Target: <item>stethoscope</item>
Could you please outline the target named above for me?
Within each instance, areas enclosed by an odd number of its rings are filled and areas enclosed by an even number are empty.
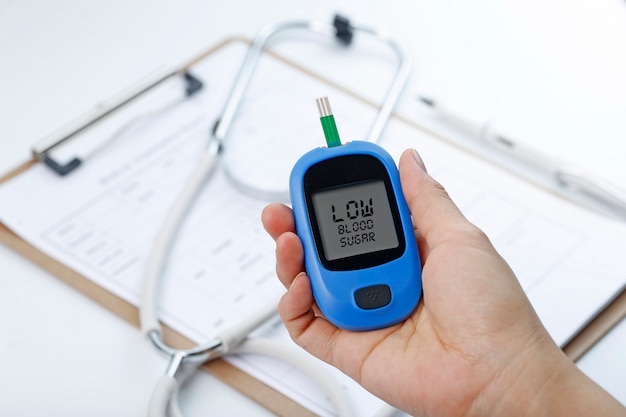
[[[276,315],[278,300],[271,300],[261,309],[227,330],[223,331],[208,342],[188,349],[181,349],[168,345],[163,336],[162,328],[157,316],[158,281],[176,232],[203,185],[215,169],[219,155],[264,47],[275,34],[294,29],[304,29],[335,38],[346,45],[350,44],[355,31],[371,35],[390,47],[397,56],[399,64],[392,82],[366,139],[375,142],[379,139],[409,76],[410,65],[402,50],[394,41],[370,28],[354,26],[345,18],[336,16],[332,24],[316,21],[293,21],[267,25],[258,31],[248,49],[221,116],[214,125],[208,146],[197,162],[189,178],[158,232],[148,257],[140,302],[140,319],[142,332],[146,334],[157,349],[170,357],[165,373],[158,379],[150,401],[148,416],[182,416],[178,401],[179,386],[202,364],[231,353],[250,353],[261,354],[280,359],[303,371],[323,388],[340,416],[353,416],[352,406],[336,381],[320,368],[318,363],[303,351],[271,340],[247,337],[251,332]],[[245,192],[258,195],[260,190],[253,189],[247,184],[236,184]],[[378,415],[383,416],[394,410],[390,407],[382,407]]]

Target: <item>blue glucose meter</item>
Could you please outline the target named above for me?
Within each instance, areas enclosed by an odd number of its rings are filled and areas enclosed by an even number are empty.
[[[369,142],[357,141],[331,146],[315,149],[302,156],[293,168],[290,179],[290,191],[297,231],[304,247],[305,267],[310,278],[314,297],[321,311],[328,320],[340,328],[356,331],[366,331],[390,326],[406,319],[415,309],[421,295],[421,265],[409,211],[401,190],[398,171],[392,158],[382,147]]]

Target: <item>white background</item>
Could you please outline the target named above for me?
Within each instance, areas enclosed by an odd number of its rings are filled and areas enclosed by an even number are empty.
[[[303,18],[330,19],[335,12],[345,13],[355,22],[383,29],[403,44],[416,64],[399,111],[425,119],[429,114],[415,102],[416,94],[433,96],[473,113],[484,115],[526,141],[587,168],[617,184],[626,184],[626,81],[626,2],[615,0],[584,1],[578,0],[386,1],[253,1],[203,2],[199,0],[85,2],[64,0],[54,2],[0,0],[0,171],[4,172],[28,159],[31,144],[159,68],[178,63],[231,35],[251,36],[263,24],[282,19]],[[165,367],[165,360],[156,353],[137,330],[4,247],[0,245],[0,367],[2,374],[0,405],[1,415],[143,415],[153,383]],[[624,321],[579,361],[579,367],[626,404],[626,323]],[[272,415],[207,375],[194,382],[183,398],[190,415]],[[349,81],[362,89],[367,72],[359,71]]]

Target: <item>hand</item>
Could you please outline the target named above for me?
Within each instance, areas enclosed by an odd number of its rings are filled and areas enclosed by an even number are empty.
[[[276,241],[277,275],[288,290],[279,305],[280,315],[294,341],[312,354],[340,369],[383,400],[412,414],[434,416],[503,415],[539,415],[557,406],[545,407],[548,400],[553,400],[552,392],[572,381],[583,381],[575,387],[592,385],[559,350],[541,324],[511,269],[495,250],[484,233],[467,221],[439,184],[428,175],[417,152],[406,150],[400,161],[400,173],[403,191],[412,215],[415,233],[423,265],[423,298],[415,312],[403,323],[384,329],[368,332],[352,332],[339,329],[325,319],[315,304],[308,278],[304,272],[302,244],[296,234],[293,216],[289,207],[277,204],[269,205],[262,215],[265,228]]]

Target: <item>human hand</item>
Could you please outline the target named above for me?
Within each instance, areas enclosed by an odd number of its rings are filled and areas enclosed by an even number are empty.
[[[484,233],[467,221],[440,185],[428,175],[416,151],[405,151],[400,161],[400,173],[403,191],[411,212],[422,262],[423,298],[414,313],[403,323],[371,332],[351,332],[337,328],[324,318],[315,304],[308,278],[304,272],[302,244],[295,232],[293,216],[289,207],[277,204],[267,206],[262,215],[265,228],[276,241],[277,275],[288,291],[279,304],[279,312],[293,340],[312,354],[340,369],[367,389],[387,402],[412,414],[434,416],[503,415],[534,415],[533,406],[543,407],[546,402],[537,400],[551,393],[555,382],[559,387],[574,377],[588,384],[553,342],[541,324],[511,269],[495,250]]]

